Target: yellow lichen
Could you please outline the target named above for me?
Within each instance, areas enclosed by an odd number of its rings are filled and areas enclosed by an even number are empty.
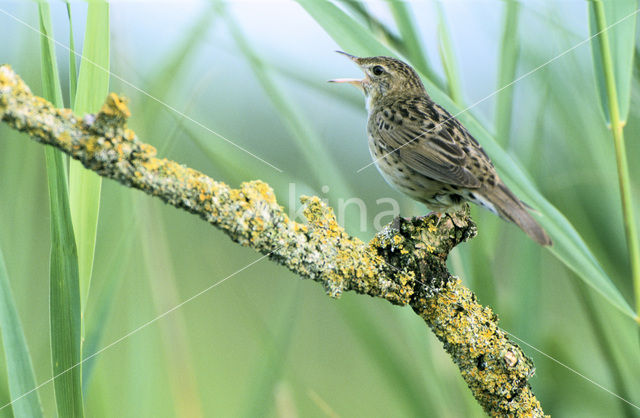
[[[149,144],[143,143],[141,144],[140,145],[141,151],[144,153],[147,158],[150,158],[155,156],[157,152],[156,148]]]
[[[11,83],[10,79],[9,79],[5,73],[5,71],[0,71],[0,86],[10,85]],[[6,68],[7,66],[10,70],[10,68],[7,64]]]
[[[126,119],[130,117],[130,112],[126,104],[128,100],[124,97],[120,97],[114,93],[110,93],[107,98],[100,111],[102,113],[110,116],[119,117]]]
[[[94,136],[90,136],[85,142],[85,148],[88,154],[91,155],[96,151],[99,146],[98,145],[98,140],[99,138]]]
[[[404,238],[402,236],[398,235],[394,235],[393,238],[394,244],[397,245],[401,244],[404,240]]]
[[[293,224],[293,228],[295,232],[301,232],[305,233],[308,232],[308,228],[306,225],[295,222]]]
[[[127,128],[124,132],[124,139],[131,142],[135,139],[135,132],[132,130]]]
[[[62,142],[66,144],[70,143],[71,141],[71,136],[69,132],[68,131],[64,131],[59,135],[58,139]]]
[[[157,171],[160,167],[160,160],[156,158],[151,158],[142,162],[142,166],[148,170],[153,171]]]

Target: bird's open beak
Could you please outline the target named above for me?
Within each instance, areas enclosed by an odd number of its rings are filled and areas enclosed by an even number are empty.
[[[335,51],[335,52],[346,56],[355,62],[360,58],[355,56],[342,51]]]
[[[353,85],[361,89],[364,89],[363,85],[364,79],[346,78],[342,78],[338,79],[334,79],[328,81],[330,82],[335,83],[348,83]],[[335,51],[338,53],[342,54],[346,56],[357,64],[358,62],[356,61],[360,58],[353,55],[346,53],[342,51]]]
[[[329,80],[329,82],[336,83],[347,83],[352,84],[358,87],[362,87],[362,81],[364,80],[352,78],[341,78],[339,79],[335,79]]]

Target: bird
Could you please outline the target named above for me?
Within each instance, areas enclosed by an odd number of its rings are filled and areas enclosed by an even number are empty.
[[[398,59],[385,56],[359,57],[337,50],[359,66],[365,75],[363,79],[353,79],[345,78],[329,80],[335,83],[349,83],[363,91],[368,115],[367,132],[369,149],[376,166],[386,181],[392,186],[441,215],[459,210],[465,202],[471,202],[489,210],[501,218],[518,226],[537,243],[543,246],[553,245],[550,237],[527,210],[529,206],[520,200],[501,180],[491,160],[479,143],[461,123],[445,109],[433,101],[427,92],[417,72],[408,64]]]

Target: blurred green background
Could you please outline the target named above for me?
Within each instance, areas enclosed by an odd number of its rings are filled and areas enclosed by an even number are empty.
[[[272,1],[115,3],[110,5],[110,90],[129,97],[132,116],[128,126],[163,155],[237,187],[244,180],[261,179],[273,186],[281,204],[295,213],[300,194],[318,194],[338,209],[341,199],[360,198],[367,207],[363,229],[358,205],[349,204],[341,221],[349,232],[365,240],[375,235],[374,218],[391,207],[377,200],[392,197],[405,217],[427,212],[388,186],[373,166],[356,173],[371,161],[365,138],[366,113],[360,91],[326,83],[329,78],[360,76],[358,68],[332,51],[357,44],[358,30],[404,56],[463,109],[590,37],[589,5],[586,1],[533,2],[341,2],[335,9],[358,24],[323,17],[317,2]],[[92,280],[83,320],[83,357],[89,356],[221,280],[229,279],[119,342],[82,364],[85,416],[280,416],[484,416],[454,365],[422,321],[408,309],[350,293],[331,301],[317,283],[304,281],[266,259],[235,273],[260,257],[193,216],[108,180],[103,182]],[[622,219],[613,142],[605,121],[590,43],[586,42],[467,111],[495,145],[483,143],[493,158],[496,143],[506,151],[506,162],[495,165],[524,200],[540,208],[530,189],[538,192],[558,209],[586,242],[581,256],[593,260],[623,299],[616,304],[602,296],[597,280],[568,268],[572,247],[556,246],[555,254],[534,244],[519,230],[474,207],[480,235],[452,252],[449,266],[500,318],[502,327],[541,351],[520,344],[537,366],[531,383],[546,413],[558,416],[640,416],[639,410],[552,360],[556,359],[632,403],[640,405],[640,355],[637,326],[621,306],[635,303]],[[49,203],[43,147],[0,124],[0,245],[38,384],[52,377],[49,314]],[[0,2],[0,63],[9,63],[37,94],[42,94],[38,3]],[[631,95],[625,132],[634,206],[638,208],[640,88],[637,55],[631,62],[632,80],[622,95]],[[69,20],[65,3],[55,1],[50,7],[55,40],[69,46]],[[75,48],[82,51],[87,13],[86,3],[71,3]],[[65,105],[69,106],[69,50],[55,46]],[[38,390],[45,416],[56,416],[54,386],[50,382]],[[0,407],[11,401],[5,362],[1,363]],[[215,132],[283,171],[279,172],[214,134]],[[512,159],[524,174],[525,184],[509,169]],[[610,30],[612,42],[616,42],[620,25]],[[9,406],[0,415],[13,416]]]

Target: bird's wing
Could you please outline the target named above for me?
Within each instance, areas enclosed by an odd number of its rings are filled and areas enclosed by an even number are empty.
[[[469,151],[474,152],[476,143],[465,147],[466,138],[460,138],[461,134],[473,139],[455,119],[446,120],[451,116],[442,108],[441,113],[436,108],[420,100],[419,102],[399,102],[388,109],[384,109],[374,113],[369,123],[371,134],[379,138],[383,149],[392,156],[397,152],[399,158],[413,170],[431,179],[444,183],[469,188],[477,188],[481,186],[481,181],[474,175],[473,164]]]

